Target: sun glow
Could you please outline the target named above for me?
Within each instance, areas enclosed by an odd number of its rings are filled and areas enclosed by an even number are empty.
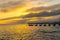
[[[13,17],[18,17],[23,16],[28,14],[30,13],[25,11],[29,8],[27,6],[23,6],[21,7],[16,8],[14,9],[10,9],[6,11],[8,12],[0,12],[0,24],[4,24],[15,21],[16,20],[22,20],[22,18],[15,18]],[[8,19],[8,20],[5,18],[14,18],[12,19]],[[7,20],[4,20],[5,19]]]
[[[29,13],[30,12],[25,12],[28,8],[25,6],[18,8],[14,10],[15,9],[11,10],[7,11],[9,12],[0,12],[0,19],[3,19],[12,17],[16,17],[25,15]]]

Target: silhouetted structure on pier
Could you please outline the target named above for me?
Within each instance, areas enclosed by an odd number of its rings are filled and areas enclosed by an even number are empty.
[[[51,23],[46,22],[42,23],[28,23],[29,26],[52,26],[50,25],[55,26],[57,25],[60,26],[60,22],[55,22]]]

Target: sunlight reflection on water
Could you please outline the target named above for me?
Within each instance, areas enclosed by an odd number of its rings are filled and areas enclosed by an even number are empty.
[[[0,38],[3,37],[6,39],[5,37],[10,37],[10,40],[11,38],[15,38],[13,40],[17,40],[17,38],[19,39],[22,39],[25,40],[25,39],[28,40],[30,35],[33,36],[34,34],[38,34],[38,32],[40,32],[41,31],[42,34],[39,35],[44,35],[43,32],[52,32],[53,31],[59,30],[57,29],[58,27],[53,27],[53,26],[48,27],[48,26],[45,27],[45,26],[28,26],[28,24],[16,24],[16,25],[0,25]],[[35,33],[35,31],[38,31]],[[18,35],[20,35],[19,37]],[[4,36],[4,35],[6,35]],[[30,39],[30,40],[32,40]],[[17,36],[17,37],[16,36]],[[42,37],[42,36],[41,36]],[[44,37],[44,36],[43,36]],[[34,40],[34,39],[33,40]]]

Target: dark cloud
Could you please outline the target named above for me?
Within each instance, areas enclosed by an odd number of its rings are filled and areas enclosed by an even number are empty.
[[[37,13],[33,14],[35,13],[31,13],[29,14],[24,16],[23,18],[27,18],[34,17],[40,17],[49,16],[60,15],[60,10],[56,10],[56,11],[49,12],[45,12]]]
[[[27,23],[27,20],[18,20],[14,21],[7,24],[23,24]]]
[[[22,24],[26,24],[27,22],[27,20],[14,20],[14,21],[4,24],[0,24],[1,25],[11,25]]]
[[[38,7],[32,8],[26,11],[35,12],[40,10],[41,11],[42,9],[43,12],[37,13],[33,14],[35,13],[31,13],[29,14],[24,16],[23,18],[27,18],[36,17],[42,17],[49,16],[53,16],[60,15],[60,4],[57,4],[52,6],[46,7]],[[51,12],[47,12],[50,10],[51,10]],[[47,10],[48,11],[46,11],[46,10]],[[45,11],[44,11],[44,10],[45,10]]]
[[[42,18],[42,19],[38,19],[37,22],[59,22],[59,18],[60,20],[59,15],[55,15],[57,16],[53,16],[46,18],[48,19],[43,19],[45,18],[47,17]]]
[[[45,23],[46,22],[51,23],[56,22],[60,22],[60,19],[59,21],[60,18],[59,19],[60,16],[60,15],[57,15],[55,16],[44,17],[37,17],[37,20],[35,21],[29,21],[30,24],[31,22],[34,23]],[[32,18],[31,17],[31,19],[32,19]],[[34,20],[34,19],[33,18],[33,20]]]

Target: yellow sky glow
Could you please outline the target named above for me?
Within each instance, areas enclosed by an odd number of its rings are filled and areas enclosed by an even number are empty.
[[[30,12],[26,12],[24,11],[28,9],[28,7],[27,6],[23,6],[23,7],[18,8],[15,10],[11,10],[7,12],[0,12],[0,19],[3,19],[12,17],[16,17],[25,15],[29,13]]]

